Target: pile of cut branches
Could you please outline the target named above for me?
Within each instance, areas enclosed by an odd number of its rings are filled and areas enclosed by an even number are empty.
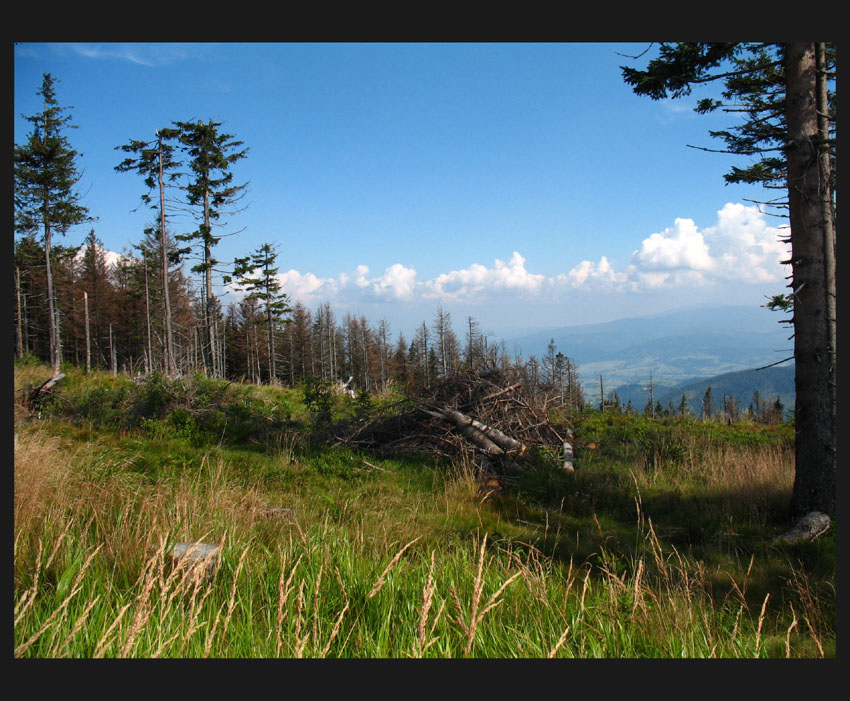
[[[555,423],[551,418],[554,411],[564,406],[561,396],[532,387],[522,378],[509,371],[490,369],[477,372],[462,371],[433,383],[418,394],[388,407],[367,420],[337,428],[336,439],[340,444],[368,449],[379,454],[391,455],[426,453],[452,458],[462,455],[477,454],[492,459],[517,461],[532,452],[533,448],[545,447],[558,451],[565,450],[571,439],[572,432],[566,419]]]

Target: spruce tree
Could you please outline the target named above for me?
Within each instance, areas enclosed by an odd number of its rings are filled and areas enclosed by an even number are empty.
[[[92,229],[85,240],[79,281],[87,295],[90,308],[92,339],[97,358],[106,366],[109,354],[106,348],[106,331],[109,321],[109,311],[114,305],[113,297],[115,293],[110,279],[109,268],[101,241]]]
[[[261,302],[265,311],[269,360],[269,375],[271,384],[277,381],[275,358],[275,339],[277,328],[285,315],[292,311],[287,304],[287,295],[281,291],[281,286],[277,277],[278,269],[275,265],[278,253],[273,244],[263,243],[251,255],[235,259],[233,273],[237,289],[248,292],[247,298]],[[229,276],[224,278],[226,283],[232,280]]]
[[[816,510],[834,514],[836,491],[836,378],[835,195],[835,94],[829,88],[835,74],[835,44],[812,42],[779,44],[742,42],[720,43],[681,42],[660,44],[658,57],[649,62],[646,71],[622,66],[624,80],[638,94],[657,99],[689,96],[693,85],[722,80],[722,99],[704,98],[696,104],[698,114],[720,109],[732,115],[734,127],[709,133],[724,142],[723,152],[750,159],[746,167],[733,166],[725,177],[727,182],[756,184],[783,192],[783,196],[765,203],[787,211],[790,222],[791,263],[791,294],[774,296],[768,307],[792,311],[794,330],[795,391],[795,479],[791,507],[798,514]]]
[[[25,118],[32,124],[32,130],[25,144],[14,148],[14,185],[15,225],[17,232],[24,234],[39,231],[43,238],[50,341],[50,360],[55,373],[59,373],[62,357],[62,349],[58,306],[54,288],[54,278],[51,263],[52,238],[54,234],[65,235],[72,226],[91,220],[87,208],[81,204],[81,196],[77,188],[81,176],[76,164],[79,153],[72,148],[64,130],[75,127],[70,123],[71,119],[57,101],[54,87],[57,80],[45,72],[39,94],[43,99],[43,111]]]
[[[199,208],[199,225],[197,231],[176,237],[183,241],[198,242],[202,250],[202,261],[191,268],[192,272],[201,273],[204,281],[203,302],[204,334],[206,338],[203,351],[209,367],[215,376],[222,374],[219,358],[216,330],[216,303],[213,290],[213,274],[219,261],[213,257],[213,249],[222,237],[213,235],[213,226],[219,223],[225,209],[239,200],[247,185],[233,185],[232,164],[247,156],[248,149],[242,149],[243,142],[220,130],[223,123],[211,119],[206,122],[200,121],[174,122],[180,143],[189,156],[190,181],[186,187],[188,204]]]
[[[713,395],[711,386],[708,386],[702,399],[702,409],[703,417],[710,420],[713,415]]]
[[[166,178],[173,183],[179,176],[178,168],[180,164],[175,155],[175,147],[172,142],[178,137],[179,133],[176,129],[159,129],[154,139],[146,141],[136,140],[115,148],[134,155],[124,160],[114,169],[119,172],[135,171],[143,177],[148,192],[142,194],[141,200],[159,211],[159,236],[160,282],[163,305],[162,310],[165,333],[165,365],[167,375],[177,375],[177,367],[173,337],[171,304],[169,286],[169,250],[167,236],[166,191]],[[150,195],[154,190],[158,191],[156,200]]]

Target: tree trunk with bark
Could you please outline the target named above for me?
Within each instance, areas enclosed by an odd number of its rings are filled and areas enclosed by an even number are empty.
[[[525,452],[526,446],[520,441],[461,412],[448,407],[441,407],[436,410],[421,408],[423,412],[435,417],[454,423],[463,436],[489,455],[502,455],[509,452],[521,455]]]
[[[175,361],[168,273],[168,262],[165,205],[165,187],[163,173],[162,135],[157,133],[159,166],[158,179],[160,198],[160,252],[161,280],[163,299],[163,313],[165,330],[166,356],[165,360],[166,374],[171,377],[177,374],[177,365]]]
[[[834,424],[834,405],[827,390],[835,381],[829,370],[834,349],[830,347],[829,289],[834,290],[834,266],[832,280],[828,280],[827,250],[832,248],[827,241],[822,188],[826,185],[821,179],[817,90],[816,52],[814,43],[791,43],[786,46],[785,65],[787,85],[786,100],[786,116],[788,129],[787,166],[792,255],[792,285],[794,305],[795,381],[796,472],[792,502],[793,512],[803,514],[815,510],[834,514],[836,452]]]
[[[50,257],[51,249],[51,230],[49,224],[45,224],[45,260],[46,280],[50,336],[50,347],[51,361],[53,368],[55,374],[59,374],[61,362],[60,349],[60,334],[54,296],[54,284]]]
[[[23,347],[22,320],[21,290],[20,287],[20,269],[16,266],[15,271],[16,293],[17,308],[16,329],[16,354],[19,359],[23,357],[24,352]]]
[[[90,375],[91,369],[91,353],[90,330],[89,310],[88,303],[88,297],[87,292],[84,292],[84,306],[86,334],[86,373]]]

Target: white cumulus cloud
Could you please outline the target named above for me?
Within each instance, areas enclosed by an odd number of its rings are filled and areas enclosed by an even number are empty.
[[[778,227],[769,226],[763,215],[756,207],[739,204],[728,203],[719,211],[717,225],[705,229],[704,236],[714,253],[717,264],[717,274],[725,278],[743,278],[755,282],[779,280],[785,274],[780,263],[790,257],[790,245],[781,241],[783,233]]]
[[[412,268],[396,263],[386,269],[384,273],[372,282],[372,288],[376,295],[403,300],[409,300],[413,298],[416,287],[416,271]]]
[[[291,298],[306,303],[321,302],[334,296],[343,284],[338,279],[318,277],[312,273],[302,273],[293,269],[278,275],[282,290]]]
[[[364,265],[358,265],[355,270],[355,284],[359,287],[363,288],[369,286],[370,282],[367,276],[369,272],[368,266]]]
[[[565,272],[549,276],[530,271],[526,266],[526,259],[516,250],[508,260],[495,259],[491,267],[474,261],[464,268],[438,274],[421,282],[413,266],[395,262],[376,275],[365,263],[332,277],[322,277],[293,269],[279,275],[283,290],[293,299],[309,305],[325,302],[343,305],[385,304],[389,302],[417,303],[437,301],[475,304],[503,304],[529,298],[555,303],[566,302],[575,294],[680,291],[684,294],[719,285],[782,283],[786,271],[780,262],[789,256],[788,245],[781,242],[782,230],[768,224],[764,215],[755,207],[729,203],[717,212],[716,223],[702,229],[690,218],[676,218],[671,226],[645,237],[634,250],[628,263],[616,267],[605,254],[596,261],[582,260]]]
[[[616,273],[606,256],[602,256],[597,264],[586,260],[578,264],[567,273],[558,275],[552,282],[556,285],[567,285],[574,288],[584,287],[591,284],[595,284],[610,288],[620,286],[627,282],[627,275],[623,273]]]
[[[704,286],[730,280],[745,283],[781,282],[786,274],[781,262],[789,257],[789,246],[781,241],[782,230],[769,225],[757,207],[728,203],[719,211],[715,225],[701,229],[690,218],[677,218],[672,226],[646,237],[632,254],[630,263],[616,272],[603,255],[597,265],[590,261],[582,261],[567,273],[555,277],[555,284],[587,289],[605,288],[630,290]]]
[[[515,290],[531,292],[539,291],[544,282],[545,276],[528,272],[525,267],[525,258],[518,252],[514,251],[511,259],[507,262],[496,259],[491,269],[475,262],[468,268],[438,275],[436,278],[425,283],[428,297],[438,298],[460,299],[479,295],[488,290]]]
[[[685,269],[700,271],[710,271],[714,264],[702,233],[698,230],[693,220],[677,218],[673,226],[666,229],[661,233],[654,233],[643,241],[640,249],[634,252],[632,259],[636,267],[642,271],[651,271]]]

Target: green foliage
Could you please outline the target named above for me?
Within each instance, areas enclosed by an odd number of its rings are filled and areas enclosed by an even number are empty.
[[[359,420],[367,420],[371,415],[374,410],[375,406],[374,402],[369,392],[363,389],[362,389],[356,393],[354,405],[355,403],[355,418]]]
[[[660,43],[658,57],[650,61],[645,71],[621,66],[624,81],[639,95],[646,95],[653,99],[678,98],[689,95],[694,85],[717,81],[723,81],[722,100],[707,98],[698,100],[695,112],[702,114],[720,109],[729,113],[746,114],[748,119],[737,120],[730,129],[710,131],[710,135],[723,141],[728,153],[756,157],[750,166],[743,168],[733,166],[725,178],[728,183],[756,183],[777,188],[785,187],[787,162],[784,157],[777,155],[786,142],[785,105],[785,82],[782,44],[750,42],[716,43],[700,42]]]
[[[279,443],[279,437],[294,427],[292,391],[264,388],[272,392],[272,398],[258,388],[238,386],[197,373],[187,378],[172,380],[156,371],[136,383],[126,378],[115,378],[105,373],[93,373],[88,376],[71,369],[67,378],[43,406],[43,410],[55,416],[121,431],[138,430],[151,437],[186,439],[197,445],[222,444],[264,446],[271,447]]]
[[[793,422],[771,425],[761,425],[749,422],[729,423],[699,420],[693,417],[682,416],[655,418],[634,415],[593,412],[589,411],[582,416],[579,433],[582,441],[598,443],[610,449],[614,446],[622,447],[641,443],[645,445],[678,442],[690,439],[704,440],[707,444],[719,446],[730,444],[740,447],[745,446],[765,445],[788,446],[793,445],[794,435]]]
[[[342,447],[334,447],[311,452],[309,460],[312,466],[322,475],[347,480],[352,479],[359,472],[363,471],[363,458],[349,449]]]
[[[305,379],[303,391],[304,393],[304,401],[310,413],[313,424],[318,427],[324,427],[330,424],[332,417],[332,392],[330,383],[322,380],[315,376],[310,376]]]
[[[161,372],[153,372],[146,377],[144,382],[140,383],[132,398],[132,411],[138,418],[150,418],[159,419],[164,418],[177,399],[175,388],[169,380]]]
[[[155,138],[147,141],[137,140],[132,140],[127,144],[115,147],[115,150],[120,150],[132,155],[126,158],[114,169],[118,172],[135,172],[142,176],[147,192],[142,194],[141,199],[144,204],[152,205],[156,210],[161,204],[158,198],[155,205],[150,193],[159,186],[160,173],[169,181],[174,181],[180,176],[175,170],[181,165],[176,156],[176,148],[172,142],[179,136],[179,130],[166,128],[157,130]]]
[[[76,190],[80,175],[76,165],[77,152],[72,148],[64,130],[72,127],[71,119],[57,101],[54,86],[57,81],[51,74],[45,73],[39,95],[43,97],[43,110],[37,114],[26,118],[33,127],[26,144],[14,148],[15,189],[14,196],[16,229],[22,233],[30,232],[40,229],[64,234],[70,226],[90,220],[87,208],[80,204],[80,195]]]
[[[186,185],[187,199],[190,205],[203,207],[199,228],[195,232],[175,237],[184,241],[199,241],[208,249],[217,244],[220,238],[213,235],[212,230],[213,224],[219,220],[225,207],[234,203],[246,186],[232,184],[233,174],[230,167],[237,161],[246,157],[248,149],[239,149],[244,143],[219,130],[223,123],[211,119],[207,122],[200,121],[174,122],[176,138],[189,156],[190,182]],[[209,273],[218,261],[210,257],[192,268],[193,272]]]
[[[14,368],[35,368],[42,365],[42,361],[35,354],[27,353],[20,357],[14,357]]]

